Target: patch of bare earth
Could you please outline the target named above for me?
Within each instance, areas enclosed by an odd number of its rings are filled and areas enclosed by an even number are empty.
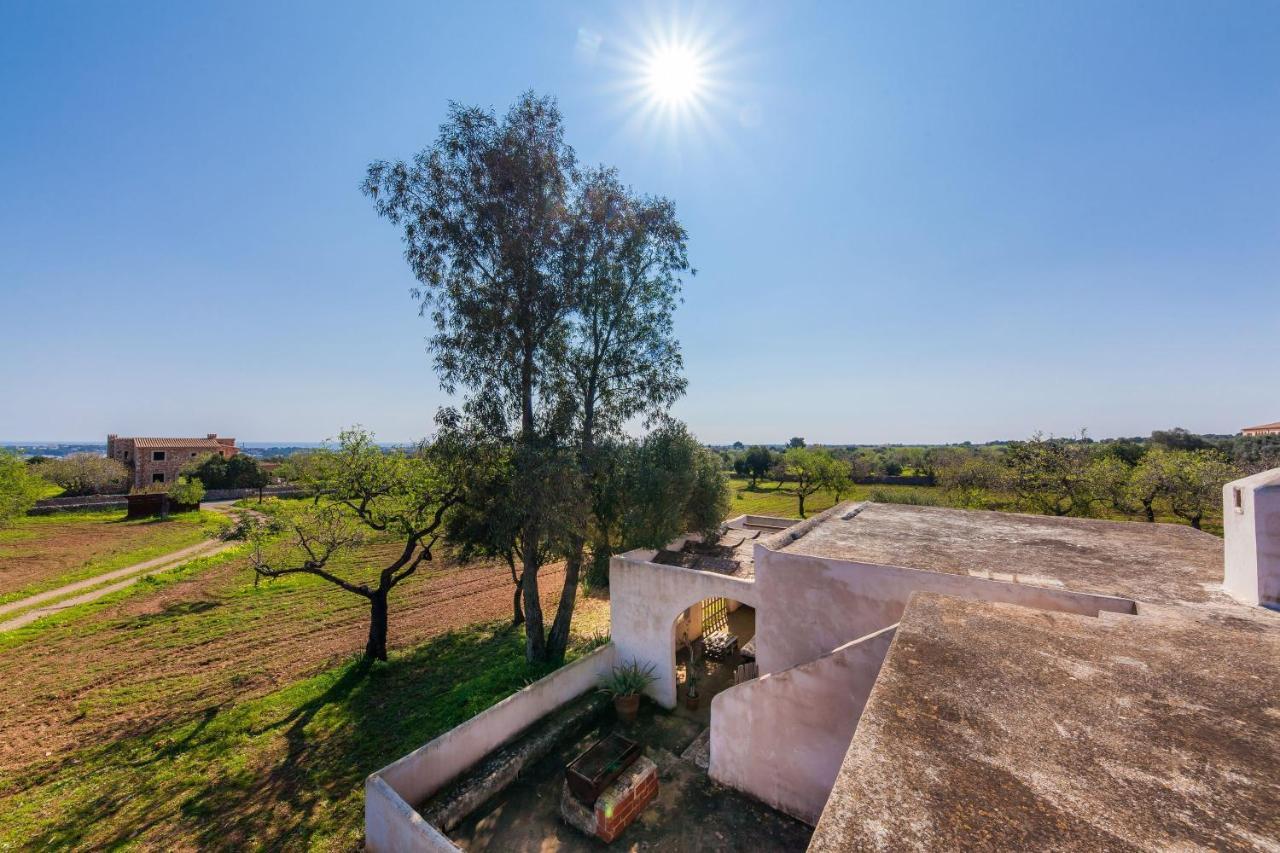
[[[285,686],[362,651],[368,624],[368,602],[318,579],[301,576],[254,586],[252,573],[243,559],[233,559],[185,580],[140,593],[63,626],[53,626],[0,656],[0,772],[57,767],[78,747],[134,735]],[[480,621],[511,617],[513,585],[506,566],[492,563],[462,565],[438,558],[428,569],[408,579],[391,594],[390,639],[392,649],[417,645],[430,637]],[[548,622],[562,582],[563,566],[547,566],[540,575]],[[587,624],[607,629],[608,599],[594,598],[578,604]],[[398,551],[397,546],[372,546],[374,558]]]
[[[126,524],[114,521],[90,521],[70,519],[64,522],[47,522],[31,528],[32,535],[0,541],[0,595],[8,594],[72,571],[91,562],[102,561],[178,538],[192,528],[163,522],[136,524]]]

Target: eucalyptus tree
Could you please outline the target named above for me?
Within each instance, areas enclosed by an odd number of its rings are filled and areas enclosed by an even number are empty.
[[[567,419],[563,395],[557,392],[577,287],[573,276],[567,274],[570,194],[576,174],[575,154],[565,142],[561,115],[553,99],[525,93],[501,120],[490,110],[453,104],[435,142],[409,162],[373,162],[362,185],[378,213],[402,229],[406,258],[419,284],[412,292],[436,327],[430,343],[440,384],[446,392],[465,391],[467,415],[497,436],[511,435],[516,445],[512,458],[523,597],[528,660],[541,661],[547,656],[537,573],[547,555],[552,511],[523,488],[535,486],[547,466],[558,460],[561,426]]]
[[[316,576],[370,602],[370,623],[364,655],[366,660],[387,660],[389,592],[432,558],[432,550],[442,534],[446,514],[461,500],[457,474],[469,464],[466,454],[446,440],[420,444],[408,450],[384,451],[367,431],[355,429],[342,432],[337,447],[312,453],[303,485],[315,494],[315,500],[283,514],[276,523],[286,534],[278,539],[266,527],[258,526],[249,534],[254,546],[250,561],[258,576],[273,579],[301,573]],[[374,535],[401,543],[401,548],[386,561],[372,562],[358,547]]]
[[[650,421],[659,416],[686,390],[680,347],[673,334],[673,314],[680,297],[681,273],[689,270],[685,233],[670,199],[638,196],[620,182],[615,170],[600,167],[584,174],[576,189],[568,269],[576,286],[561,384],[575,417],[573,441],[584,486],[588,489],[597,531],[605,503],[610,501],[608,476],[597,474],[599,438],[619,438],[627,421],[643,414]],[[566,649],[588,530],[580,528],[570,536],[562,594],[548,638],[548,656],[559,660]],[[607,541],[597,540],[592,550],[607,549]]]

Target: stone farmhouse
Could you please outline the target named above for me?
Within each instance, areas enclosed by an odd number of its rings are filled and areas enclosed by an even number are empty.
[[[175,438],[123,437],[113,434],[107,435],[107,456],[123,463],[131,470],[133,488],[141,488],[154,484],[172,483],[176,481],[182,468],[201,456],[215,452],[228,459],[239,452],[234,438],[219,437],[216,433],[208,433],[205,438]]]
[[[634,661],[653,667],[651,720],[626,730],[657,768],[657,784],[634,795],[619,822],[597,811],[599,838],[659,849],[953,850],[957,849],[1154,850],[1277,850],[1280,843],[1280,479],[1280,468],[1231,483],[1223,489],[1225,539],[1178,525],[1063,518],[872,503],[843,504],[805,521],[748,516],[732,519],[715,545],[682,539],[659,551],[636,550],[611,562],[611,641],[370,776],[366,784],[366,844],[373,851],[488,849],[600,849],[557,817],[565,764],[588,740],[551,748],[552,734],[586,713],[595,686],[617,665]],[[684,643],[701,635],[707,649],[732,635],[731,677],[708,676],[709,708],[693,713],[680,701],[682,672],[690,671]]]
[[[1242,428],[1241,433],[1246,436],[1253,436],[1275,434],[1280,435],[1280,422],[1271,423]]]

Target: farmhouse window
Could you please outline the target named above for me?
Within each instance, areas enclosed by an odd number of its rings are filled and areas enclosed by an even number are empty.
[[[166,457],[166,451],[152,451],[152,461],[165,461]]]
[[[165,483],[165,476],[163,472],[155,472],[152,476],[152,483]]]

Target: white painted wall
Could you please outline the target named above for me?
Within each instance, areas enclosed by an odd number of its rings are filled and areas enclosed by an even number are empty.
[[[614,667],[618,652],[612,642],[546,676],[370,776],[366,781],[365,826],[367,849],[380,853],[399,851],[456,849],[446,837],[419,816],[412,806],[427,799],[496,748],[515,737],[540,718],[598,686]]]
[[[645,692],[662,707],[674,708],[677,700],[675,661],[676,640],[674,626],[678,616],[690,606],[707,598],[724,597],[758,608],[761,603],[753,581],[724,575],[649,562],[656,552],[646,550],[638,550],[610,559],[611,636],[619,665],[636,660],[641,666],[652,665],[657,680]]]
[[[713,697],[711,709],[710,775],[714,780],[746,792],[811,825],[816,824],[832,788],[862,712],[896,630],[894,626],[846,644],[810,662],[734,686]]]
[[[1128,599],[967,576],[809,556],[786,551],[775,551],[763,543],[755,547],[756,587],[762,605],[756,611],[757,662],[762,673],[778,672],[815,659],[846,643],[898,623],[912,592],[927,591],[973,600],[1003,602],[1041,609],[1096,616],[1099,611],[1134,613],[1137,605]]]
[[[1223,489],[1224,549],[1224,587],[1229,594],[1245,604],[1280,607],[1280,468],[1228,483]]]

